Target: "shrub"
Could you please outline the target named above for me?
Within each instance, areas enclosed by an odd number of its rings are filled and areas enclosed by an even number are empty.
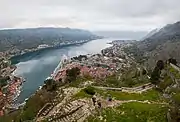
[[[55,82],[53,79],[49,79],[45,81],[44,80],[45,85],[46,86],[44,86],[47,91],[55,91],[57,88],[56,80]]]
[[[146,75],[147,73],[147,72],[143,67],[142,74],[142,75]]]
[[[173,100],[176,104],[180,106],[180,93],[177,93],[173,95]]]
[[[156,86],[159,82],[160,72],[161,72],[159,68],[157,67],[156,66],[151,75],[151,83],[156,84]]]
[[[171,63],[175,65],[177,65],[177,63],[176,59],[171,58],[167,61],[169,61],[169,63]]]
[[[94,88],[89,86],[90,87],[85,88],[84,91],[86,93],[90,95],[94,95],[95,93],[95,89]]]
[[[80,73],[80,69],[77,67],[73,67],[75,68],[69,69],[66,71],[67,77],[67,79],[65,79],[69,82],[75,81],[77,77]]]
[[[156,68],[157,66],[160,70],[164,69],[164,62],[162,60],[158,60],[157,65],[156,63]]]
[[[0,77],[0,87],[6,86],[7,84],[7,80],[9,80],[9,77]]]
[[[173,83],[173,82],[169,76],[168,76],[166,77],[165,77],[164,81],[160,83],[159,84],[160,89],[163,90],[164,90]]]

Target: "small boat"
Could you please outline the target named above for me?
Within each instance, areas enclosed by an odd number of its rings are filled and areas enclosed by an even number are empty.
[[[29,98],[27,98],[26,97],[25,102],[28,101]]]
[[[53,78],[49,76],[49,77],[46,78],[46,80],[49,80]]]

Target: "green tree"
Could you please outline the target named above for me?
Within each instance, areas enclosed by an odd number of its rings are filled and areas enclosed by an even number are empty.
[[[9,80],[9,77],[0,77],[0,87],[2,87],[7,85],[7,81]]]
[[[157,61],[156,66],[151,74],[151,83],[156,84],[154,85],[158,85],[161,72],[162,69],[164,69],[164,62],[162,60],[158,60],[158,63]]]
[[[150,79],[152,84],[153,84],[157,85],[159,82],[160,72],[161,72],[159,68],[157,67],[155,67],[151,75],[151,79]]]
[[[167,60],[170,62],[168,63],[173,63],[171,64],[177,65],[177,63],[176,59],[171,58]]]
[[[45,81],[44,80],[46,90],[49,91],[55,91],[57,87],[56,81],[52,80],[54,79],[49,79]]]
[[[95,89],[92,87],[90,86],[86,88],[85,87],[84,92],[90,95],[94,95],[95,93]]]
[[[74,67],[74,68],[66,70],[66,74],[67,76],[66,81],[70,82],[75,81],[77,77],[80,73],[80,69],[78,67]]]
[[[156,68],[157,66],[160,70],[164,69],[164,62],[162,60],[158,60],[157,64],[156,62]]]
[[[147,72],[143,67],[142,74],[142,75],[146,75],[147,73]]]

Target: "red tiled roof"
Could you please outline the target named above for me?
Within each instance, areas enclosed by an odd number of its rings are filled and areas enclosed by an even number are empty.
[[[4,93],[0,92],[0,96],[4,95],[2,94]]]
[[[3,110],[0,110],[0,116],[3,116],[4,114]]]

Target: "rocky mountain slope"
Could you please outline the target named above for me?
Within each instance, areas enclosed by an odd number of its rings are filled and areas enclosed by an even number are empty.
[[[151,32],[147,35],[151,35],[152,36],[148,36],[141,42],[140,43],[139,47],[142,49],[147,50],[145,51],[150,51],[154,50],[157,46],[163,44],[167,42],[178,42],[176,41],[180,40],[180,22],[177,22],[173,24],[169,24],[162,28],[160,30],[153,34],[150,34]]]
[[[0,51],[5,51],[9,49],[13,48],[21,50],[26,49],[36,48],[38,45],[43,44],[53,45],[58,44],[64,41],[73,41],[86,40],[96,37],[91,32],[84,30],[77,29],[63,28],[32,28],[30,29],[18,29],[4,30],[0,30]]]
[[[179,54],[180,50],[180,22],[177,22],[173,24],[169,24],[162,28],[158,31],[150,36],[149,36],[142,41],[141,41],[137,43],[137,47],[143,52],[144,52],[144,56],[147,56],[148,58],[148,65],[153,66],[156,61],[161,59],[162,60],[166,60],[169,58],[173,58],[177,59],[178,62],[180,62],[180,58]]]
[[[146,36],[141,39],[141,41],[142,41],[150,37],[156,33],[160,31],[159,30],[161,29],[158,28],[154,29],[147,34]]]
[[[155,33],[151,36],[145,39],[146,40],[171,40],[180,39],[180,21],[178,22],[177,22],[173,24],[169,24],[162,28],[157,32]]]
[[[143,31],[112,31],[108,30],[106,31],[94,31],[93,33],[97,34],[96,35],[105,37],[118,38],[132,40],[136,39],[134,40],[139,40],[149,32]]]

